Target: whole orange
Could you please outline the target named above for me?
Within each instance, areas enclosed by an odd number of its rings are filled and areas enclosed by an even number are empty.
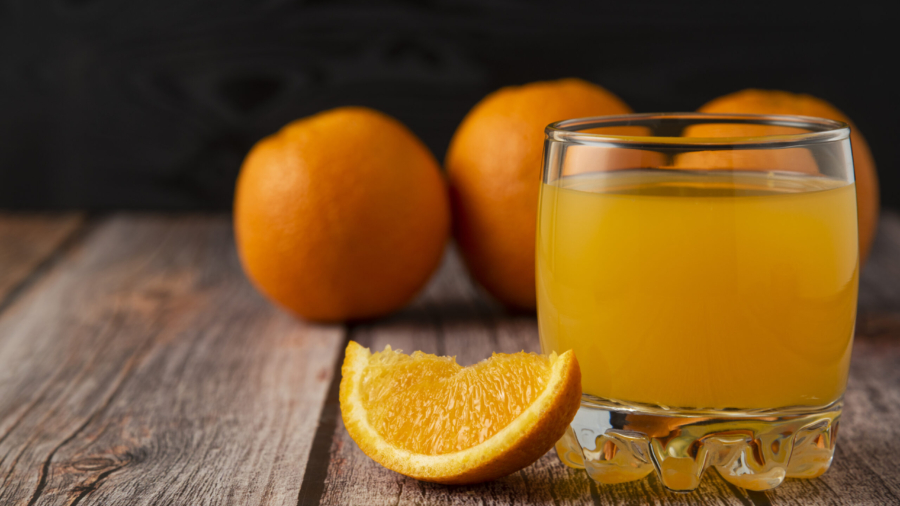
[[[698,109],[699,112],[723,113],[789,114],[818,117],[842,121],[851,125],[851,140],[856,178],[859,231],[860,261],[864,262],[868,255],[876,232],[879,210],[879,194],[877,174],[873,157],[866,141],[862,134],[842,112],[826,101],[807,94],[796,94],[784,91],[770,90],[748,89],[720,97],[709,102]]]
[[[620,99],[604,88],[579,79],[564,79],[559,81],[538,82],[516,87],[505,87],[488,95],[469,112],[455,132],[445,160],[449,180],[454,220],[454,234],[470,273],[488,291],[507,306],[530,309],[535,308],[535,233],[544,131],[550,122],[581,117],[630,113],[631,109]]]
[[[342,107],[292,122],[273,135],[257,142],[244,161],[237,183],[234,207],[234,224],[237,247],[245,272],[258,289],[273,301],[305,319],[323,321],[338,321],[383,315],[405,305],[426,282],[437,266],[449,236],[450,213],[446,187],[437,162],[424,144],[400,122],[377,111],[360,107]]]

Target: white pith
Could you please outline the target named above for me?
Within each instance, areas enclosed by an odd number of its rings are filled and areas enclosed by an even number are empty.
[[[347,400],[352,412],[344,414],[365,436],[368,441],[374,443],[374,454],[388,458],[398,466],[403,468],[404,474],[421,477],[457,475],[476,467],[481,463],[490,461],[502,454],[541,419],[546,406],[550,405],[564,378],[560,368],[568,361],[563,359],[569,352],[560,357],[550,356],[551,371],[547,385],[534,401],[505,427],[483,442],[464,450],[438,455],[426,455],[414,453],[386,442],[370,424],[363,408],[360,390],[361,378],[372,352],[364,347],[362,352],[350,364],[352,390]]]

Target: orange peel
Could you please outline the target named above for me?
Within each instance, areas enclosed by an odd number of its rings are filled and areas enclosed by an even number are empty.
[[[439,357],[418,352],[408,356],[388,348],[375,354],[352,340],[347,346],[340,388],[341,413],[347,431],[364,453],[386,468],[419,480],[449,484],[471,484],[490,480],[510,474],[531,464],[545,453],[561,438],[580,406],[582,375],[573,351],[547,357],[523,353],[510,355],[494,354],[491,358],[469,367],[460,367],[453,357]],[[467,438],[447,430],[454,420],[436,418],[451,412],[439,409],[441,403],[454,407],[456,417],[464,416],[468,399],[459,397],[459,392],[488,394],[478,402],[482,407],[490,404],[488,397],[495,394],[509,405],[522,400],[519,413],[481,413],[489,417],[510,418],[502,427],[493,427],[493,433]],[[413,433],[385,434],[403,423],[416,427]],[[518,372],[526,371],[519,382],[497,382],[499,376],[514,378]],[[414,405],[433,408],[419,411],[415,423],[410,422]],[[529,392],[528,385],[542,385],[539,389]],[[502,404],[494,404],[492,410],[502,412]],[[384,420],[385,413],[393,413],[393,417]],[[543,377],[528,377],[527,371]],[[404,412],[410,416],[395,416]],[[469,389],[453,388],[462,385]]]

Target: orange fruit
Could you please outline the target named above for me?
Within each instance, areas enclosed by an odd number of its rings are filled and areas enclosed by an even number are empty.
[[[562,436],[577,412],[581,400],[580,369],[572,351],[547,357],[523,352],[512,354],[494,354],[491,358],[469,367],[460,367],[453,357],[443,357],[417,352],[409,356],[388,348],[376,354],[352,341],[347,345],[340,387],[340,406],[345,428],[363,452],[382,465],[397,472],[420,480],[451,484],[477,483],[501,477],[530,465],[550,449]]]
[[[472,277],[505,305],[532,310],[536,305],[535,283],[535,231],[544,134],[544,129],[549,123],[572,118],[630,113],[631,109],[620,99],[602,87],[577,79],[565,79],[503,88],[488,95],[469,112],[455,132],[444,161],[449,180],[454,218],[454,234]]]
[[[721,150],[693,151],[675,155],[675,168],[701,170],[781,171],[815,175],[820,174],[817,162],[809,150],[802,147],[785,149]],[[806,129],[780,126],[713,123],[688,126],[683,132],[682,137],[717,138],[715,137],[758,137],[807,133]]]
[[[277,133],[258,142],[245,158],[237,183],[234,205],[234,225],[237,247],[246,274],[264,295],[297,315],[310,320],[335,321],[379,316],[404,306],[425,283],[437,266],[449,236],[450,212],[446,187],[438,164],[425,145],[397,120],[372,109],[346,106],[289,123]]]
[[[877,174],[873,157],[867,143],[862,134],[842,112],[826,101],[806,94],[796,94],[783,91],[748,89],[717,98],[699,108],[698,112],[719,113],[789,114],[818,117],[842,121],[851,125],[851,140],[856,177],[859,226],[860,259],[863,263],[868,255],[876,232],[879,210],[879,194]]]

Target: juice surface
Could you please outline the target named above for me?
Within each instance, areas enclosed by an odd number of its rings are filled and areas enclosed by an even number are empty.
[[[693,409],[749,409],[824,405],[838,399],[845,389],[856,311],[858,277],[857,217],[854,185],[817,176],[777,177],[764,173],[711,172],[691,175],[662,170],[635,170],[567,177],[542,186],[537,237],[537,288],[540,335],[544,352],[574,350],[581,366],[583,393],[607,399]]]

